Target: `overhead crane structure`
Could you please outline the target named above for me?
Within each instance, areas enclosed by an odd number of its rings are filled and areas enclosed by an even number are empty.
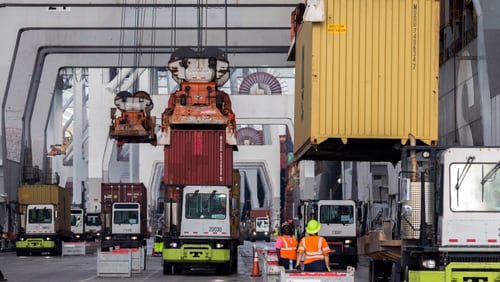
[[[5,43],[0,46],[4,58],[0,64],[1,93],[3,99],[0,162],[0,225],[8,225],[10,210],[15,210],[16,190],[20,184],[38,181],[35,171],[44,177],[57,171],[61,178],[60,186],[65,184],[64,175],[72,175],[73,202],[82,202],[82,190],[92,191],[105,178],[109,178],[109,160],[117,152],[111,152],[106,144],[107,128],[102,127],[102,120],[109,120],[109,108],[113,106],[114,94],[126,87],[150,88],[150,80],[145,78],[151,69],[164,68],[172,52],[179,47],[197,48],[201,39],[202,44],[223,49],[234,68],[288,68],[294,64],[286,61],[289,44],[289,10],[296,5],[296,1],[216,1],[200,6],[200,1],[176,1],[172,3],[121,3],[109,0],[95,1],[21,1],[2,1],[0,8],[1,20],[4,27],[1,32]],[[234,104],[241,98],[242,103],[267,104],[257,112],[242,108],[238,123],[284,124],[291,128],[293,111],[289,111],[292,97],[273,97],[243,97],[233,98]],[[60,69],[73,69],[72,86],[75,113],[73,133],[73,152],[69,155],[46,156],[52,144],[60,144],[63,137],[61,116],[64,90],[58,81]],[[279,173],[275,167],[279,162],[279,155],[273,163],[260,165],[266,168],[271,189],[279,189]],[[146,174],[120,165],[125,177],[136,178]],[[140,147],[133,144],[127,156],[137,165]],[[151,171],[156,171],[154,158],[150,163],[147,179],[155,179]],[[166,104],[165,97],[153,95],[153,102]],[[120,75],[101,71],[118,68]],[[74,165],[70,167],[62,165],[62,157]],[[99,197],[94,194],[89,194],[89,201]],[[280,191],[272,191],[273,199]],[[239,154],[245,159],[245,149]],[[152,112],[153,116],[160,117],[160,113]],[[81,68],[89,71],[79,74]],[[248,161],[254,166],[256,161]],[[273,108],[271,104],[281,105]]]

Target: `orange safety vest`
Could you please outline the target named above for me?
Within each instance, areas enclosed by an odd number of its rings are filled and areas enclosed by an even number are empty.
[[[304,252],[305,254],[304,260],[304,264],[308,264],[318,260],[324,260],[326,255],[328,255],[330,251],[328,244],[324,238],[316,235],[310,235],[301,239],[297,252],[301,253]]]
[[[296,260],[297,256],[297,251],[296,251],[298,243],[296,239],[292,236],[280,236],[281,239],[283,243],[283,245],[279,252],[280,256],[280,257],[288,259]]]

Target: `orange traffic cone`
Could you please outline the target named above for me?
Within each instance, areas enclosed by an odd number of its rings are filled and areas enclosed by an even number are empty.
[[[254,246],[253,250],[254,254],[253,267],[251,276],[254,277],[260,277],[261,275],[259,265],[258,255],[256,251],[256,249]]]

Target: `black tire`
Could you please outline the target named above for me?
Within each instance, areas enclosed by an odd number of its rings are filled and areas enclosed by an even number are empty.
[[[409,270],[408,266],[405,266],[403,272],[403,281],[405,282],[409,282]]]
[[[375,275],[374,264],[373,260],[370,260],[369,262],[369,266],[368,275],[369,273],[368,281],[371,282],[375,282]]]
[[[177,274],[177,275],[182,273],[183,269],[182,265],[180,264],[173,264],[173,274]]]
[[[230,273],[231,267],[230,262],[226,262],[228,263],[218,264],[216,267],[216,274],[219,275],[228,275]]]
[[[163,266],[163,274],[166,275],[172,275],[172,264],[164,261]]]
[[[61,256],[62,254],[62,241],[58,240],[55,241],[54,256]]]
[[[390,281],[393,282],[401,282],[401,260],[399,259],[396,261],[397,262],[392,264],[391,273],[391,277]]]
[[[238,272],[238,250],[237,246],[235,246],[231,255],[231,273],[233,274],[237,274]]]

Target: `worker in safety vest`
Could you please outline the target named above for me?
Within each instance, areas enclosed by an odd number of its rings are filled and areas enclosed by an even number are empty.
[[[291,266],[292,269],[297,258],[297,247],[298,243],[296,239],[292,233],[292,227],[288,224],[284,224],[281,228],[281,236],[278,236],[276,241],[275,246],[279,260],[279,265],[284,266],[287,270]]]
[[[162,231],[163,230],[159,229],[155,232],[154,241],[154,255],[161,255],[163,250],[163,240]]]
[[[329,254],[331,251],[326,240],[322,237],[318,236],[318,233],[321,228],[321,224],[317,221],[313,219],[308,222],[306,229],[308,236],[303,237],[300,241],[297,252],[298,254],[297,256],[296,267],[299,268],[303,257],[304,257],[304,271],[309,272],[325,272],[330,271],[329,264]]]

